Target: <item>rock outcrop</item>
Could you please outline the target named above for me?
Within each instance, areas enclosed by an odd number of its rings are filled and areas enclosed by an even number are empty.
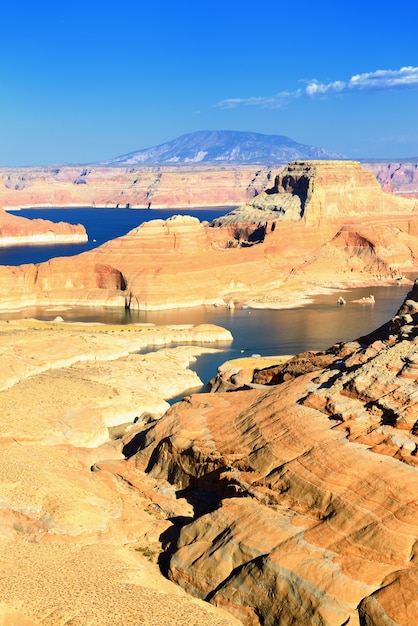
[[[84,226],[80,224],[74,225],[63,222],[55,223],[48,220],[38,219],[29,219],[10,214],[0,208],[0,247],[4,246],[28,244],[39,244],[78,243],[87,241],[88,237]]]
[[[274,186],[261,193],[251,201],[233,211],[226,216],[217,219],[215,224],[274,223],[278,220],[298,221],[303,219],[308,223],[317,223],[322,220],[333,219],[340,217],[355,217],[361,215],[387,215],[418,210],[418,203],[404,201],[382,191],[373,173],[361,167],[360,163],[351,161],[297,161],[289,164],[275,177]]]
[[[303,354],[281,366],[294,373],[277,384],[243,391],[194,395],[173,406],[159,421],[137,435],[128,460],[114,464],[99,463],[97,467],[131,481],[137,472],[145,472],[156,480],[168,480],[194,505],[194,515],[162,538],[165,553],[160,562],[170,578],[192,594],[223,607],[248,625],[265,624],[331,625],[344,624],[408,626],[418,620],[417,534],[418,530],[417,392],[418,370],[418,281],[393,319],[374,332],[355,341],[335,345],[325,352],[305,355],[312,367],[300,371]]]
[[[275,187],[259,195],[253,202],[209,225],[191,217],[174,216],[168,220],[153,220],[100,247],[72,258],[57,258],[36,266],[0,267],[0,308],[5,309],[31,305],[78,304],[154,309],[247,302],[256,307],[298,305],[304,297],[329,287],[397,279],[403,272],[418,267],[418,220],[417,201],[394,197],[383,192],[371,173],[364,171],[357,163],[341,162],[293,163],[277,177]]]

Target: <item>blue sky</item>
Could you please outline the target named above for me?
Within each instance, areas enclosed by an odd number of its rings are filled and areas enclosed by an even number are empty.
[[[293,3],[276,0],[216,0],[196,2],[182,0],[146,2],[142,0],[96,1],[9,0],[0,12],[0,166],[90,163],[158,144],[196,130],[238,130],[284,135],[302,143],[323,147],[351,158],[402,158],[418,156],[418,1],[408,0],[398,4],[363,0],[346,2],[301,0]]]

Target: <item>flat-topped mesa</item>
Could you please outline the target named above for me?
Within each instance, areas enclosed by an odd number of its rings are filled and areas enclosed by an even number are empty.
[[[372,172],[362,168],[359,162],[351,161],[293,161],[275,177],[274,186],[261,193],[252,200],[215,221],[215,225],[242,223],[260,223],[281,220],[299,221],[303,219],[308,223],[315,223],[323,219],[375,214],[409,213],[418,210],[418,202],[414,200],[402,199],[383,192],[377,180]]]

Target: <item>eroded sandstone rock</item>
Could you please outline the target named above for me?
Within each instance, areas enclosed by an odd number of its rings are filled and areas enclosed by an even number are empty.
[[[165,543],[167,575],[192,594],[228,609],[246,624],[369,624],[396,624],[406,626],[418,620],[416,552],[418,526],[417,475],[418,392],[416,378],[403,372],[414,372],[418,347],[418,286],[416,282],[397,315],[374,333],[313,356],[314,369],[277,385],[241,391],[194,395],[170,408],[165,416],[146,430],[139,439],[134,466],[158,480],[168,480],[194,505],[196,518],[169,535]],[[282,367],[296,367],[303,357],[297,357]]]
[[[308,223],[316,223],[321,220],[345,216],[400,213],[418,210],[418,204],[414,201],[408,201],[383,192],[378,182],[372,172],[361,167],[360,163],[351,161],[296,161],[289,164],[275,177],[274,186],[262,192],[252,200],[234,210],[227,215],[216,219],[215,224],[257,223],[262,224],[266,222],[269,229],[279,221],[298,221],[303,219]]]
[[[384,189],[389,190],[396,195],[412,198],[413,197],[418,198],[418,165],[416,162],[407,160],[402,162],[384,162],[386,163],[374,162],[364,164],[366,168],[371,170],[375,175],[378,181]]]
[[[236,166],[217,168],[212,166],[152,167],[69,166],[37,168],[0,168],[0,206],[14,208],[40,206],[78,206],[159,208],[188,207],[235,206],[253,197],[267,186],[272,175],[270,167],[251,166]]]
[[[45,206],[153,207],[182,207],[239,206],[269,188],[277,172],[269,167],[258,166],[232,166],[224,165],[220,168],[211,166],[149,167],[118,167],[88,166],[67,166],[36,168],[0,168],[0,206],[8,207]],[[418,197],[417,174],[417,162],[385,162],[362,163],[364,168],[373,171],[382,187],[399,195]],[[280,164],[277,169],[283,169]]]

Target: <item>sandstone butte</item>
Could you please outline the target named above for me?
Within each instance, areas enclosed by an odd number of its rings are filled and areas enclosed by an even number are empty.
[[[418,622],[418,459],[418,280],[395,317],[370,335],[317,352],[308,352],[277,364],[241,360],[220,369],[229,384],[234,376],[236,391],[195,394],[172,406],[162,418],[124,436],[126,460],[102,460],[94,465],[97,475],[117,476],[133,488],[140,488],[144,475],[171,486],[194,507],[190,517],[173,519],[174,526],[161,537],[164,553],[159,563],[166,575],[192,595],[226,609],[246,625],[292,625],[409,626]]]
[[[78,626],[153,626],[160,624],[218,626],[232,626],[239,623],[233,616],[189,596],[179,587],[162,577],[156,562],[161,551],[159,537],[171,527],[170,517],[191,515],[191,507],[184,498],[177,498],[173,487],[161,484],[144,474],[140,484],[133,486],[108,474],[90,471],[91,465],[102,459],[124,459],[122,436],[136,421],[137,426],[161,416],[169,406],[166,400],[189,388],[198,388],[201,382],[187,366],[200,354],[217,350],[220,342],[231,341],[230,333],[210,325],[161,327],[134,324],[124,327],[84,324],[46,323],[27,319],[0,322],[0,347],[2,358],[0,373],[1,426],[0,431],[0,622],[3,626],[56,626],[67,624]],[[140,354],[136,351],[148,347],[160,347],[156,353]],[[186,344],[198,341],[206,348]],[[183,344],[176,347],[169,347],[174,342]]]
[[[122,306],[141,309],[158,309],[213,304],[235,305],[245,302],[255,307],[296,305],[308,295],[332,287],[399,279],[404,271],[414,271],[418,264],[418,200],[402,198],[383,192],[374,175],[354,161],[309,161],[291,163],[275,177],[273,186],[211,225],[195,218],[175,216],[168,220],[153,220],[93,250],[71,258],[57,258],[35,266],[30,264],[18,267],[0,267],[0,309],[34,305],[62,305],[83,304],[101,306]]]

